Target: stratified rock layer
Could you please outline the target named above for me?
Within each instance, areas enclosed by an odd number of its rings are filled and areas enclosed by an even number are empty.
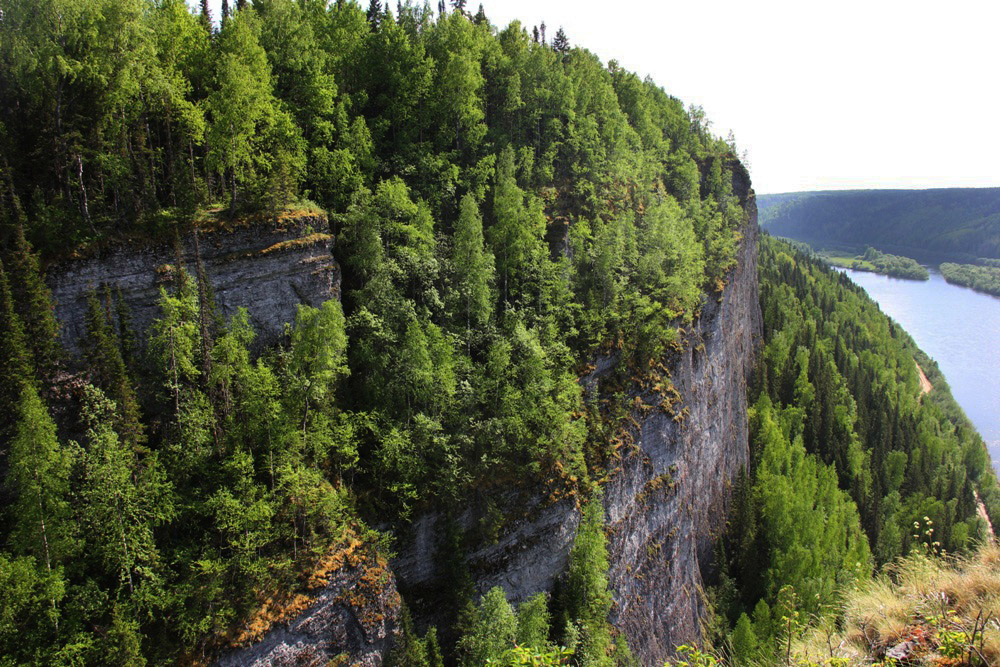
[[[729,273],[723,293],[709,296],[697,321],[684,333],[683,353],[669,361],[669,378],[682,401],[662,410],[657,396],[638,396],[647,407],[634,410],[633,444],[620,448],[621,461],[612,468],[604,489],[613,609],[611,620],[627,637],[631,649],[644,665],[662,664],[679,644],[697,640],[706,608],[702,593],[704,574],[711,570],[714,541],[725,524],[731,483],[748,460],[746,383],[753,365],[761,330],[757,275],[757,210],[747,174],[736,164],[732,183],[746,215],[737,266]],[[499,584],[511,602],[520,602],[540,591],[551,591],[564,570],[579,521],[579,510],[572,497],[552,502],[543,495],[522,490],[493,496],[492,505],[505,513],[504,525],[494,540],[483,540],[466,555],[466,567],[479,594]],[[454,512],[451,526],[439,511],[417,517],[393,564],[400,586],[421,626],[447,622],[441,611],[440,590],[449,585],[450,531],[465,534],[467,544],[489,519],[490,499],[479,499],[476,505]],[[599,391],[602,378],[615,370],[616,358],[603,356],[583,381],[589,391]]]
[[[746,183],[737,189],[749,218],[736,269],[731,273],[721,299],[710,301],[691,330],[685,351],[670,370],[671,379],[683,400],[668,412],[653,408],[640,417],[634,447],[604,488],[610,565],[609,578],[615,604],[611,620],[628,638],[631,649],[644,665],[662,664],[676,646],[700,638],[700,621],[704,615],[703,574],[711,568],[715,539],[725,525],[730,485],[748,460],[746,382],[751,371],[761,331],[757,277],[757,221],[752,192]]]
[[[201,232],[199,243],[201,257],[219,312],[227,318],[240,307],[247,308],[260,345],[272,344],[283,334],[285,323],[294,320],[296,305],[302,303],[317,306],[338,294],[338,270],[332,256],[327,221],[320,217],[301,217],[279,221],[240,225],[233,229]],[[176,248],[173,244],[113,247],[91,257],[68,260],[49,268],[47,280],[52,290],[64,345],[73,353],[78,353],[84,336],[88,292],[109,286],[121,292],[130,312],[140,343],[145,342],[149,324],[159,315],[158,302],[160,286],[169,287],[179,252],[182,263],[193,277],[197,273],[193,234],[182,236]]]
[[[400,609],[400,600],[392,573],[385,562],[371,549],[362,547],[343,560],[343,564],[333,570],[323,584],[314,590],[308,606],[289,623],[277,623],[258,640],[246,648],[236,650],[224,656],[216,663],[217,667],[320,667],[330,663],[366,667],[376,667],[381,665],[394,637]]]

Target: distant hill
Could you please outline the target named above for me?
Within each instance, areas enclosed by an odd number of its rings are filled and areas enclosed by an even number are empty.
[[[1000,258],[1000,188],[950,188],[923,190],[878,190],[822,191],[760,195],[758,201],[761,224],[773,235],[807,242],[815,247],[834,246],[863,250],[868,244],[884,251],[915,258],[923,262],[959,261],[972,263],[978,258]]]

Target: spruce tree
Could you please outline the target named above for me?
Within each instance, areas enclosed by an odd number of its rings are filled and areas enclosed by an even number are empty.
[[[85,344],[87,361],[94,383],[112,399],[117,407],[117,431],[130,446],[139,449],[145,441],[144,427],[141,418],[138,401],[121,353],[121,348],[111,322],[112,304],[110,298],[110,290],[106,290],[106,303],[102,305],[94,291],[88,295],[88,311],[86,319],[87,337]]]
[[[113,426],[116,412],[114,404],[97,388],[86,386],[84,413],[88,426],[86,437],[87,447],[83,459],[83,476],[79,512],[84,524],[90,553],[100,561],[101,567],[134,597],[137,588],[157,578],[155,573],[158,554],[152,532],[155,525],[170,515],[171,504],[163,492],[165,488],[155,464],[141,468],[134,450],[120,440]]]
[[[567,53],[570,49],[569,41],[563,28],[560,26],[552,43],[553,50],[561,54]]]
[[[62,356],[62,350],[58,341],[59,326],[55,318],[50,292],[44,281],[37,256],[26,239],[23,227],[18,226],[15,232],[14,249],[8,256],[7,267],[9,284],[13,298],[15,310],[19,315],[25,331],[27,343],[33,357],[38,377],[45,383],[52,382]]]
[[[210,35],[212,31],[212,22],[211,13],[208,0],[200,0],[200,11],[199,18],[202,25]]]
[[[17,414],[17,425],[10,449],[8,482],[18,497],[14,505],[15,526],[10,541],[19,553],[36,557],[50,572],[73,552],[71,516],[69,503],[70,479],[73,458],[70,449],[60,443],[56,434],[56,426],[34,386],[24,382]]]
[[[24,385],[34,383],[31,359],[21,321],[14,309],[13,300],[2,261],[0,261],[0,442],[5,440],[11,435],[15,421],[16,409],[21,399],[21,392]]]
[[[474,23],[477,25],[488,26],[489,22],[484,10],[483,4],[480,3],[476,14],[474,18]]]
[[[373,32],[378,30],[384,15],[381,0],[370,0],[369,6],[366,13],[366,17]]]

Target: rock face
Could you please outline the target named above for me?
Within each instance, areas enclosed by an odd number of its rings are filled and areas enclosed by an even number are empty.
[[[670,379],[683,400],[666,411],[656,407],[635,411],[634,445],[610,474],[604,492],[610,568],[609,579],[614,601],[611,621],[626,635],[631,649],[644,665],[662,664],[677,645],[698,639],[705,606],[702,596],[703,574],[710,570],[715,538],[724,525],[731,483],[748,459],[746,385],[762,332],[757,279],[757,215],[755,199],[746,172],[736,164],[732,185],[747,215],[737,266],[729,275],[722,295],[710,296],[699,319],[685,332],[684,352],[670,365]],[[540,591],[550,590],[564,570],[579,521],[579,510],[572,497],[552,503],[536,497],[500,500],[500,507],[517,507],[523,518],[513,520],[494,542],[472,549],[465,563],[479,593],[501,585],[512,603],[522,601]],[[435,593],[447,575],[448,530],[475,531],[487,515],[482,506],[464,509],[449,529],[440,513],[425,514],[414,521],[409,538],[401,538],[393,569],[420,625],[442,624]],[[589,391],[598,391],[601,378],[614,370],[615,358],[599,358],[592,373],[583,380]]]
[[[736,189],[749,216],[737,267],[730,276],[721,300],[711,300],[689,333],[689,344],[671,371],[671,378],[683,401],[673,408],[674,415],[653,408],[640,420],[634,448],[604,488],[610,569],[609,580],[615,603],[611,621],[627,636],[631,649],[643,664],[662,664],[676,646],[698,639],[705,607],[702,595],[703,575],[711,566],[715,539],[724,525],[731,483],[748,460],[746,381],[752,368],[761,329],[757,283],[756,206],[747,184]]]
[[[318,587],[307,603],[308,607],[287,623],[278,623],[249,647],[231,652],[216,663],[217,667],[318,667],[330,664],[375,667],[381,665],[394,635],[400,610],[400,598],[395,586],[395,580],[386,563],[372,551],[360,549],[334,566],[322,586]]]
[[[260,345],[272,344],[282,335],[285,323],[294,320],[296,304],[303,303],[315,306],[337,295],[339,286],[338,269],[332,257],[327,223],[322,217],[300,217],[273,223],[256,223],[225,230],[201,232],[199,242],[201,257],[220,312],[226,318],[240,307],[247,308]],[[86,330],[87,294],[106,285],[121,290],[140,341],[145,341],[149,325],[158,314],[159,287],[169,285],[178,254],[172,244],[140,248],[130,246],[110,249],[94,257],[70,260],[49,268],[47,279],[56,304],[56,315],[62,326],[62,342],[72,353],[78,353]],[[194,277],[196,264],[193,235],[187,235],[181,241],[179,250],[185,267]]]
[[[681,400],[664,410],[653,396],[635,396],[647,406],[633,410],[632,444],[621,449],[621,460],[610,472],[604,491],[613,608],[611,620],[624,635],[637,658],[645,665],[662,664],[677,645],[697,639],[705,605],[701,592],[705,573],[710,572],[714,539],[723,527],[731,482],[748,460],[746,385],[760,337],[761,323],[758,300],[756,203],[746,173],[737,164],[732,183],[747,216],[737,263],[721,295],[710,295],[698,320],[685,332],[683,349],[669,364],[669,377]],[[564,571],[581,515],[575,497],[523,490],[484,494],[478,503],[451,515],[432,511],[416,518],[407,535],[399,535],[397,556],[390,567],[373,568],[370,560],[344,563],[330,570],[329,579],[285,620],[239,643],[247,646],[222,658],[218,665],[315,665],[340,658],[345,664],[380,665],[393,640],[400,604],[396,586],[405,594],[420,628],[434,623],[448,636],[440,591],[449,575],[450,536],[463,535],[474,545],[465,556],[465,568],[479,593],[501,585],[513,603],[551,589]],[[276,339],[300,302],[316,304],[337,294],[337,272],[327,236],[314,234],[309,221],[301,220],[281,228],[240,230],[203,236],[200,252],[224,314],[246,305],[264,342]],[[106,282],[120,287],[141,329],[153,318],[160,266],[174,261],[172,251],[162,248],[140,253],[131,250],[71,264],[49,275],[70,346],[82,335],[87,290]],[[599,391],[602,378],[615,370],[616,358],[600,358],[584,383],[588,391]],[[184,246],[186,264],[194,265],[190,240]],[[490,529],[491,508],[502,524]]]

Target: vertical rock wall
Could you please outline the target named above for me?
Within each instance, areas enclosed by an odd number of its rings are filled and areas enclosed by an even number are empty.
[[[669,413],[653,408],[640,420],[635,445],[604,488],[610,567],[609,578],[615,603],[611,621],[627,636],[634,653],[646,665],[662,664],[676,645],[697,641],[705,608],[702,595],[703,573],[710,567],[715,540],[725,523],[730,485],[748,459],[746,384],[752,366],[761,330],[757,283],[756,208],[752,193],[745,186],[741,198],[750,217],[737,265],[720,300],[710,302],[689,334],[689,344],[671,371],[671,378],[683,401]]]
[[[296,304],[303,303],[316,306],[338,294],[338,270],[332,256],[327,221],[321,217],[299,217],[274,223],[264,222],[238,226],[232,229],[201,232],[199,246],[203,264],[221,314],[227,318],[240,307],[247,308],[260,345],[272,344],[282,335],[285,323],[294,320]],[[130,311],[140,343],[145,341],[149,324],[158,314],[159,287],[169,285],[179,252],[183,263],[193,277],[196,265],[193,235],[186,234],[176,249],[171,243],[143,247],[124,246],[108,249],[91,257],[67,260],[48,269],[47,281],[52,290],[64,345],[76,355],[84,336],[88,292],[108,286],[120,290]]]
[[[746,384],[754,362],[761,331],[757,275],[757,209],[747,173],[737,163],[732,184],[747,215],[736,268],[728,276],[723,294],[710,296],[697,322],[685,333],[684,351],[670,366],[670,378],[683,400],[668,411],[655,407],[632,414],[637,423],[634,446],[624,453],[619,466],[611,472],[604,491],[610,566],[609,577],[614,603],[611,621],[625,634],[636,657],[645,665],[662,664],[678,644],[698,640],[705,604],[702,596],[703,574],[711,568],[715,539],[724,526],[731,483],[748,460]],[[549,503],[535,496],[512,503],[525,512],[522,518],[509,522],[496,542],[471,550],[465,561],[479,593],[501,585],[512,602],[519,602],[540,591],[550,590],[564,571],[580,515],[573,498]],[[442,622],[434,592],[444,584],[447,543],[445,521],[437,512],[417,517],[409,535],[400,539],[400,552],[393,565],[401,589],[423,625]],[[615,358],[600,358],[585,381],[589,391],[599,391],[600,379],[614,369]],[[457,513],[457,529],[471,532],[484,515],[482,508],[471,507]],[[506,498],[500,506],[513,505]]]

